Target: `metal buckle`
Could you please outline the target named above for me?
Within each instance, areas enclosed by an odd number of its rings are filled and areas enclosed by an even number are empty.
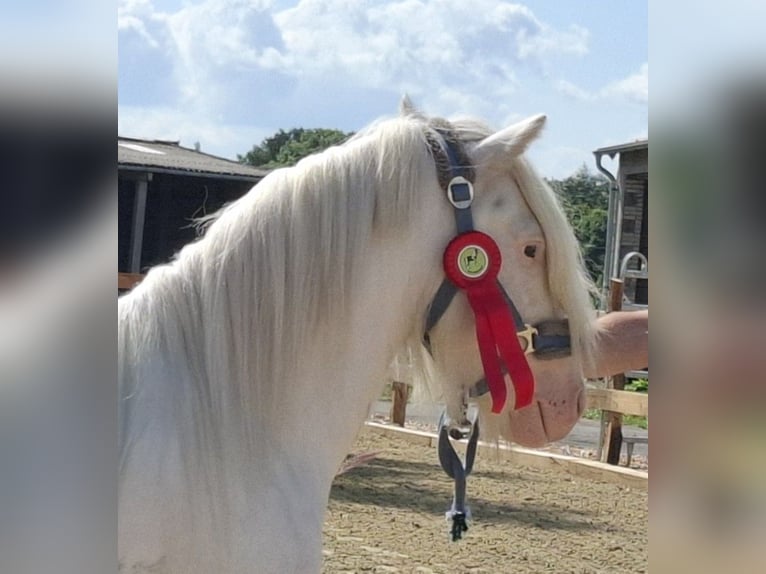
[[[472,183],[462,176],[457,176],[452,178],[452,179],[448,185],[446,193],[448,199],[453,206],[458,209],[465,209],[471,206],[474,196],[474,192]],[[469,199],[456,199],[454,195],[453,186],[459,186],[467,186],[469,194]]]
[[[525,342],[523,349],[525,355],[530,354],[535,352],[533,336],[538,335],[538,329],[530,325],[525,323],[525,327],[524,330],[517,332],[517,337]]]
[[[469,406],[468,402],[471,394],[466,390],[463,394],[461,401],[459,419],[455,420],[446,417],[441,423],[446,424],[449,436],[455,440],[459,440],[467,438],[471,435],[474,423],[469,416]],[[476,414],[474,412],[474,420]]]

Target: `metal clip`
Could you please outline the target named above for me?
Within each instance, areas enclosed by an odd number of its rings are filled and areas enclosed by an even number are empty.
[[[448,185],[446,194],[448,199],[453,206],[458,209],[465,209],[471,206],[474,196],[474,192],[472,182],[461,176],[457,176],[452,178],[452,179]]]
[[[530,354],[535,352],[533,336],[538,335],[538,329],[530,325],[525,323],[525,329],[521,331],[517,332],[517,337],[525,343],[521,344],[525,355]]]
[[[473,424],[468,416],[468,398],[469,400],[468,391],[465,391],[461,400],[459,419],[455,420],[447,418],[446,423],[449,436],[455,440],[459,440],[469,437],[473,428]]]

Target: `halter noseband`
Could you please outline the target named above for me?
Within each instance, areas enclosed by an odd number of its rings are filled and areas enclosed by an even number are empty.
[[[506,399],[505,374],[510,374],[515,391],[515,410],[531,404],[534,393],[534,380],[525,355],[533,354],[538,358],[552,359],[570,354],[570,337],[566,320],[546,321],[534,326],[525,323],[509,295],[497,278],[501,265],[501,254],[497,245],[491,237],[474,229],[472,213],[474,170],[460,141],[445,122],[439,122],[434,132],[428,131],[426,137],[436,165],[439,182],[453,208],[457,233],[445,250],[443,263],[446,277],[437,291],[428,310],[424,327],[423,344],[431,353],[430,333],[446,311],[458,291],[465,291],[475,316],[477,336],[485,377],[471,387],[470,394],[475,397],[490,392],[492,397],[492,412],[502,412]]]

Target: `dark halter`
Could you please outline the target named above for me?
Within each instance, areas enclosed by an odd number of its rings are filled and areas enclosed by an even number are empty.
[[[430,150],[436,165],[439,182],[453,208],[458,235],[474,230],[471,208],[475,172],[459,139],[451,130],[447,122],[439,122],[434,131],[427,135]],[[571,352],[569,329],[567,320],[552,320],[544,321],[532,326],[524,322],[518,310],[502,284],[497,282],[512,316],[524,353],[539,359],[554,359],[568,356]],[[433,298],[426,316],[422,341],[426,349],[431,353],[430,333],[444,314],[460,288],[445,277]],[[475,397],[485,394],[488,390],[486,379],[482,378],[471,387],[470,394]]]
[[[466,503],[466,480],[472,469],[479,436],[478,414],[471,421],[468,417],[467,403],[463,400],[461,420],[449,421],[444,413],[439,422],[438,454],[441,466],[454,482],[454,493],[452,505],[446,516],[451,522],[451,537],[453,541],[459,540],[468,528],[467,521],[470,517],[470,511]],[[458,238],[467,234],[476,235],[471,209],[475,174],[470,161],[460,141],[447,122],[436,120],[433,131],[427,131],[426,136],[432,156],[435,162],[439,182],[453,208]],[[571,350],[568,324],[566,320],[555,320],[545,321],[533,326],[525,323],[511,298],[498,279],[497,286],[512,318],[512,322],[522,350],[521,360],[526,363],[526,356],[532,355],[540,359],[552,359],[569,355]],[[460,288],[450,278],[445,278],[433,298],[427,312],[422,343],[431,354],[430,333],[444,314]],[[461,461],[449,438],[468,438],[465,463]],[[468,393],[472,397],[478,397],[490,392],[486,376],[474,384]],[[508,375],[508,367],[502,363],[501,372]],[[449,251],[449,245],[445,254],[445,262]]]

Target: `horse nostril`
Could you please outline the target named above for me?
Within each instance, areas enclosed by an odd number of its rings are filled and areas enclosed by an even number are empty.
[[[524,255],[529,258],[534,258],[536,255],[537,250],[537,246],[535,245],[527,245],[524,249]]]

